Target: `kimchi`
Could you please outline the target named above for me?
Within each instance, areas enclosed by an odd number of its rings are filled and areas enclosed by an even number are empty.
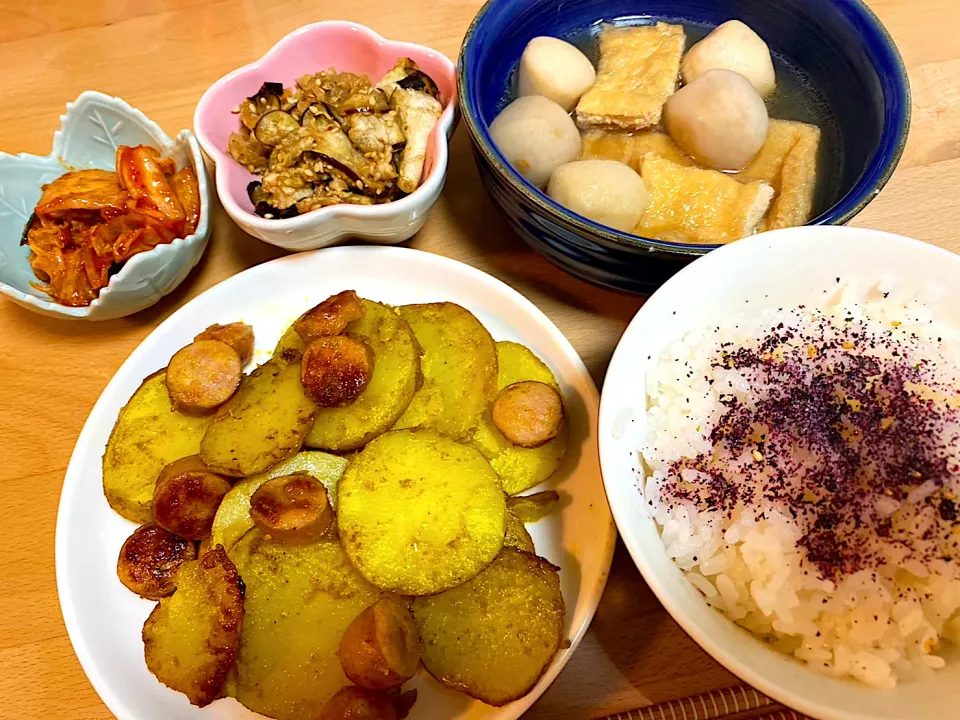
[[[69,306],[87,306],[98,296],[101,290],[130,257],[195,232],[200,216],[199,188],[195,171],[188,165],[177,171],[173,160],[161,156],[156,149],[143,145],[134,147],[122,146],[117,149],[116,171],[93,169],[70,172],[42,187],[41,197],[28,224],[23,241],[31,250],[29,261],[39,281],[32,286],[47,293],[57,302]]]

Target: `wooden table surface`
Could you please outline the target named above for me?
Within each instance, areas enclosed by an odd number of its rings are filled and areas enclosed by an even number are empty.
[[[0,299],[0,548],[0,719],[88,719],[112,717],[83,675],[66,635],[57,600],[53,554],[56,511],[65,468],[83,422],[107,382],[137,344],[176,308],[226,277],[283,253],[242,233],[217,206],[209,251],[186,282],[158,305],[127,319],[97,324],[49,320]],[[194,107],[205,88],[225,73],[258,57],[285,33],[315,20],[347,18],[368,25],[385,36],[430,45],[455,59],[463,34],[482,0],[358,0],[344,5],[301,0],[0,0],[0,151],[46,154],[63,107],[86,88],[124,97],[172,134],[191,124]],[[869,0],[897,42],[908,66],[913,89],[913,125],[906,153],[892,182],[852,224],[906,234],[960,251],[960,43],[955,39],[960,12],[958,0]],[[703,653],[668,616],[642,580],[622,545],[618,546],[607,589],[589,633],[563,673],[527,716],[536,720],[596,717],[734,684],[737,680]],[[446,190],[412,246],[467,262],[509,283],[543,309],[570,339],[600,386],[618,336],[643,301],[638,298],[602,291],[566,275],[532,252],[509,230],[481,188],[464,129],[454,136]]]

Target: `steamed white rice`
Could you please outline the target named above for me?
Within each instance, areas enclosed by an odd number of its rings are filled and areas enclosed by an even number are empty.
[[[913,338],[914,352],[937,359],[944,372],[959,380],[957,330],[932,321],[930,313],[918,301],[897,302],[881,284],[863,293],[847,287],[825,310],[768,308],[691,331],[666,348],[647,378],[649,433],[641,449],[648,473],[643,495],[661,531],[666,551],[713,607],[780,650],[808,663],[812,669],[837,677],[851,677],[878,688],[891,688],[900,680],[915,678],[945,666],[940,654],[946,642],[960,642],[960,561],[900,559],[890,548],[884,548],[888,562],[838,578],[836,583],[826,579],[806,560],[797,521],[775,502],[740,503],[733,511],[698,510],[692,502],[667,502],[662,495],[672,461],[712,451],[708,428],[723,412],[720,393],[734,393],[743,400],[751,396],[750,382],[736,369],[713,366],[721,347],[742,347],[756,342],[779,323],[801,327],[818,319],[840,324],[853,318],[878,332]],[[954,428],[944,440],[945,452],[960,454],[960,428]],[[750,458],[720,458],[720,462],[750,462]],[[891,512],[879,498],[877,512]],[[952,490],[960,497],[960,482]]]

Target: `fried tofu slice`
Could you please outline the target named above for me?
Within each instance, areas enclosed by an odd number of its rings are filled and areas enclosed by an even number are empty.
[[[645,156],[650,152],[682,166],[692,166],[696,163],[681,150],[666,133],[651,130],[634,133],[596,129],[591,129],[581,133],[581,160],[596,159],[614,160],[627,164],[637,172],[641,172]]]
[[[812,215],[817,173],[817,162],[821,133],[819,127],[801,122],[771,119],[766,142],[752,162],[737,177],[743,181],[762,181],[773,187],[775,194],[769,213],[757,229],[761,231],[802,225],[809,221]]]
[[[663,23],[649,26],[617,28],[606,26],[599,36],[600,60],[595,84],[581,97],[576,109],[577,124],[582,128],[598,127],[611,129],[640,130],[660,122],[663,105],[676,88],[681,60],[685,44],[685,34],[682,26]]]
[[[650,152],[644,159],[641,174],[647,186],[649,197],[648,205],[640,222],[634,231],[639,235],[675,242],[711,244],[724,244],[753,234],[770,205],[774,192],[770,185],[762,181],[739,182],[728,175],[717,171],[680,165]]]

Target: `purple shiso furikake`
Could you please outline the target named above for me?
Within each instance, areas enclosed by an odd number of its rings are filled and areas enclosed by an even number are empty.
[[[725,342],[713,359],[711,386],[726,369],[748,380],[749,393],[719,395],[724,409],[711,427],[703,428],[713,451],[672,462],[661,488],[662,503],[689,502],[702,511],[720,511],[729,517],[736,508],[747,507],[777,511],[796,520],[806,558],[825,579],[836,581],[859,570],[879,568],[894,557],[926,563],[936,559],[952,562],[960,556],[960,502],[953,492],[960,482],[958,435],[960,431],[960,400],[955,367],[941,361],[929,342],[889,326],[844,316],[834,319],[813,312],[802,322],[781,323],[766,330],[764,336],[744,347]]]

